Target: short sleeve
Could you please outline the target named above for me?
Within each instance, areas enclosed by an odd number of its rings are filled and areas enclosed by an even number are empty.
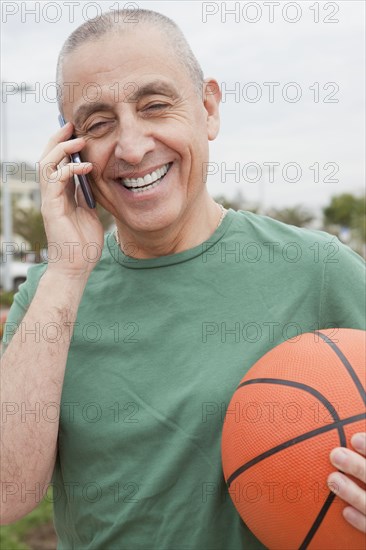
[[[8,314],[4,328],[2,344],[2,351],[5,352],[12,338],[19,326],[28,309],[29,306],[32,301],[38,286],[39,281],[46,269],[47,263],[37,264],[31,267],[28,271],[27,279],[24,283],[20,285],[18,292],[15,294],[14,299]]]
[[[321,328],[335,327],[340,328],[350,328],[366,330],[366,278],[365,261],[357,254],[348,247],[343,244],[337,239],[331,241],[332,245],[323,259],[324,263],[324,285],[321,300],[320,318]]]

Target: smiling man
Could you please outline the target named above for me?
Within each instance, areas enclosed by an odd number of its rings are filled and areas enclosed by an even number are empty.
[[[85,40],[85,34],[76,31],[61,53],[58,71],[60,83],[78,82],[71,97],[66,92],[62,107],[66,120],[74,121],[77,135],[85,138],[84,157],[92,160],[98,171],[94,188],[96,200],[115,216],[123,250],[125,243],[135,242],[138,246],[138,258],[172,254],[204,242],[214,231],[222,214],[221,208],[209,196],[205,185],[208,154],[208,141],[216,137],[219,127],[218,104],[221,96],[216,81],[203,80],[202,72],[188,45],[169,21],[158,15],[145,17],[139,14],[137,23],[116,24],[111,16],[99,24],[97,41]],[[95,91],[95,97],[84,97],[88,87]]]
[[[221,467],[220,440],[225,407],[246,370],[267,351],[285,339],[326,326],[364,328],[363,264],[361,258],[326,233],[301,230],[248,212],[226,211],[209,196],[206,185],[208,142],[218,134],[220,92],[216,80],[203,78],[201,69],[179,29],[163,15],[143,10],[134,13],[120,12],[117,24],[114,12],[84,24],[69,37],[60,55],[57,78],[63,89],[61,109],[68,124],[52,137],[41,159],[42,211],[50,247],[58,256],[31,270],[15,299],[4,335],[8,347],[4,356],[2,394],[5,403],[18,402],[26,412],[38,407],[42,414],[19,416],[16,408],[7,410],[3,431],[2,480],[5,484],[2,519],[6,524],[33,510],[52,479],[56,527],[60,550],[77,549],[259,549],[263,547],[241,520],[226,490]],[[338,473],[343,481],[333,485],[346,503],[344,515],[357,531],[365,530],[364,493],[348,476]],[[116,231],[105,236],[95,211],[88,208],[79,187],[75,198],[73,174],[89,174],[95,199],[115,217]],[[366,437],[354,437],[341,467],[334,450],[330,459],[341,471],[364,479]],[[69,164],[69,154],[81,151],[84,163]],[[324,254],[318,261],[313,258],[314,242]],[[327,262],[330,246],[336,262]]]

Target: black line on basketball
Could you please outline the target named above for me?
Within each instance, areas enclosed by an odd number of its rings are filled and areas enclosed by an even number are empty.
[[[287,448],[323,433],[336,429],[338,430],[344,426],[361,420],[366,419],[366,413],[360,413],[360,414],[329,424],[302,434],[268,450],[242,465],[229,476],[226,482],[228,489],[231,484],[240,474],[261,461]]]
[[[247,385],[258,383],[266,383],[271,384],[288,386],[303,390],[311,394],[323,404],[327,408],[329,412],[332,416],[335,421],[340,421],[340,418],[336,410],[332,404],[317,390],[312,387],[302,383],[289,380],[282,379],[264,378],[258,378],[246,381],[240,384],[237,389]],[[341,445],[346,446],[346,438],[343,432],[343,438],[340,433]]]
[[[366,392],[360,380],[357,375],[352,366],[338,346],[326,335],[318,331],[315,331],[315,334],[317,334],[322,338],[325,343],[327,343],[336,354],[343,364],[350,375],[364,403],[366,404]]]
[[[320,526],[336,495],[334,493],[330,492],[328,496],[319,513],[301,545],[300,544],[299,550],[305,550],[313,538],[316,532]]]

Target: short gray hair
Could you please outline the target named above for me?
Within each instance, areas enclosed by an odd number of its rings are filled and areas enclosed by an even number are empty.
[[[202,95],[202,89],[204,77],[202,70],[184,35],[176,23],[166,16],[157,12],[150,10],[142,10],[121,9],[123,10],[110,11],[85,22],[72,32],[65,42],[60,52],[57,63],[56,80],[57,84],[62,85],[62,71],[66,56],[88,41],[97,40],[110,32],[128,30],[133,25],[137,23],[142,23],[147,24],[159,29],[164,35],[170,45],[178,60],[186,69],[199,95]],[[62,101],[60,96],[59,102],[61,105]]]

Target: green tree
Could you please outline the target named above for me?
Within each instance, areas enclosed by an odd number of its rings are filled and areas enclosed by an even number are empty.
[[[41,213],[38,209],[34,208],[26,209],[15,207],[13,213],[13,224],[14,232],[25,240],[28,244],[30,248],[35,254],[35,261],[38,262],[42,261],[41,254],[41,250],[47,247],[47,240],[44,227],[43,220]]]
[[[354,230],[364,242],[366,241],[365,236],[365,196],[355,196],[346,192],[345,194],[333,196],[329,205],[323,209],[324,221],[324,226],[335,225],[341,227],[346,227]]]
[[[324,226],[327,231],[336,235],[344,242],[344,234],[347,236],[346,243],[355,251],[365,258],[366,251],[366,221],[365,196],[356,196],[349,193],[345,193],[331,198],[330,204],[323,209],[323,218]],[[348,230],[345,233],[341,230],[344,228]]]
[[[28,245],[28,249],[35,253],[35,261],[38,263],[42,261],[41,250],[47,247],[47,239],[44,227],[42,214],[39,209],[34,208],[26,209],[13,206],[13,224],[14,232],[25,240]],[[97,211],[103,227],[106,230],[110,228],[113,223],[113,219],[112,215],[99,205],[97,205]]]

